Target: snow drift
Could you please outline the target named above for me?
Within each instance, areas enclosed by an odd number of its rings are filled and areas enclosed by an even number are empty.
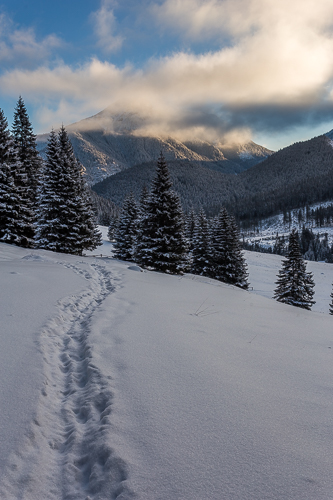
[[[333,482],[331,471],[333,455],[331,417],[333,409],[332,390],[332,317],[327,314],[332,273],[330,265],[311,263],[316,283],[316,311],[307,311],[278,303],[262,295],[271,296],[280,257],[247,253],[252,291],[245,291],[205,278],[189,275],[181,277],[141,271],[135,265],[110,259],[110,245],[99,249],[102,254],[79,257],[38,250],[31,251],[0,244],[1,301],[0,426],[1,432],[0,499],[139,499],[164,500],[168,498],[190,500],[289,499],[322,500],[332,498]]]

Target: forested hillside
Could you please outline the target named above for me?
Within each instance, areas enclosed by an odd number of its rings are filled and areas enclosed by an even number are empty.
[[[330,199],[333,194],[333,148],[330,139],[323,135],[304,142],[296,143],[275,153],[260,164],[253,167],[248,172],[244,172],[238,177],[241,181],[240,191],[244,188],[246,195],[238,203],[236,209],[237,215],[242,217],[255,216],[266,216],[283,210],[287,210]]]
[[[173,183],[175,191],[180,195],[184,211],[190,210],[192,206],[197,210],[201,206],[205,208],[206,212],[211,215],[217,213],[222,204],[229,207],[234,205],[238,195],[239,189],[238,175],[224,174],[199,165],[192,161],[183,160],[181,161],[168,161],[168,165]],[[138,200],[144,185],[149,186],[153,179],[156,166],[156,162],[150,162],[133,167],[108,178],[101,182],[94,185],[93,190],[100,195],[111,200],[117,205],[121,205],[127,193],[132,191]]]
[[[308,141],[296,143],[275,153],[262,162],[237,175],[210,170],[205,163],[184,160],[168,162],[175,190],[180,194],[184,210],[187,211],[193,206],[196,211],[201,205],[208,215],[215,215],[223,205],[238,218],[245,220],[268,216],[280,211],[293,209],[308,204],[327,200],[333,198],[333,149],[331,140],[325,136],[319,136]],[[144,184],[149,185],[152,179],[156,162],[149,162],[134,167],[108,178],[94,186],[94,190],[99,194],[111,200],[117,205],[121,204],[126,194],[130,191],[138,198]]]

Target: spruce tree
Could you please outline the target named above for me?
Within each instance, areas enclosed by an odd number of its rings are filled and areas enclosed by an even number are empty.
[[[148,209],[149,205],[150,195],[149,190],[145,184],[142,189],[139,201],[138,208],[138,224],[137,229],[136,244],[134,252],[134,261],[143,266],[143,261],[145,254],[145,248],[142,243],[146,224],[146,220],[148,216]]]
[[[20,197],[20,205],[18,206],[19,236],[18,244],[25,246],[33,246],[35,216],[37,208],[37,190],[42,162],[37,150],[36,139],[24,102],[21,96],[20,96],[15,109],[12,131],[15,146],[19,162],[14,172],[14,181]]]
[[[152,184],[151,194],[147,204],[147,210],[145,216],[141,219],[140,236],[137,247],[137,260],[142,266],[154,269],[158,271],[177,274],[185,272],[189,268],[188,246],[184,231],[184,220],[180,201],[178,196],[172,189],[172,184],[166,162],[162,152],[157,163],[156,176]]]
[[[213,222],[212,231],[212,276],[217,279],[226,283],[229,283],[229,278],[231,274],[232,258],[231,252],[232,252],[231,236],[230,231],[230,219],[227,210],[223,208]]]
[[[122,208],[118,224],[115,233],[114,253],[114,257],[118,259],[130,261],[134,259],[138,226],[138,209],[132,191],[125,199]]]
[[[195,222],[192,239],[192,267],[191,269],[192,273],[204,276],[212,277],[212,263],[211,240],[211,234],[210,229],[204,210],[201,208]]]
[[[193,208],[192,206],[191,209],[185,218],[185,234],[187,239],[189,243],[189,247],[192,252],[193,249],[193,240],[195,229],[196,224],[197,222],[197,218]]]
[[[224,207],[220,212],[213,226],[212,237],[212,274],[214,278],[229,284],[232,284],[244,289],[248,289],[247,273],[246,266],[240,244],[238,228],[233,218],[228,213]]]
[[[241,247],[239,229],[233,216],[229,216],[230,225],[229,229],[230,233],[231,244],[232,252],[231,251],[232,259],[231,274],[229,279],[229,283],[244,289],[248,289],[249,285],[248,281],[248,277],[247,266],[244,258],[243,251]]]
[[[111,217],[110,222],[108,227],[108,231],[107,235],[109,240],[112,242],[115,240],[115,234],[119,221],[119,217],[113,216],[115,217]]]
[[[102,242],[102,235],[98,229],[96,223],[96,214],[94,213],[92,200],[90,194],[89,188],[82,174],[83,168],[79,161],[75,157],[73,151],[73,156],[76,161],[75,169],[74,169],[77,185],[78,207],[77,205],[79,221],[78,247],[81,248],[80,254],[86,250],[95,250]]]
[[[303,259],[300,251],[299,240],[297,231],[293,229],[289,236],[289,249],[286,259],[282,261],[282,268],[279,272],[277,281],[276,282],[277,286],[275,290],[274,298],[280,302],[310,310],[315,301],[313,299],[314,291],[313,289],[315,285],[313,279],[312,273],[306,272],[306,265]]]
[[[8,123],[1,108],[0,111],[0,240],[9,243],[17,243],[18,217],[17,207],[20,205],[19,195],[14,182],[13,173],[17,166],[18,161],[16,156],[12,138],[8,129]]]
[[[332,315],[333,315],[333,290],[330,295],[331,299],[332,299],[330,304],[329,305],[329,314]]]
[[[53,130],[49,138],[46,153],[47,158],[45,164],[39,190],[39,205],[37,225],[36,246],[59,252],[70,253],[81,255],[84,250],[93,250],[100,244],[101,236],[97,230],[87,189],[81,174],[80,165],[76,159],[66,131],[63,126],[57,136]]]

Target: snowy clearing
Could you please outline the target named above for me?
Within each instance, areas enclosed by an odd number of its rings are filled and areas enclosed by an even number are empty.
[[[278,303],[270,298],[281,260],[279,256],[246,252],[253,291],[245,291],[209,279],[191,275],[181,277],[141,271],[138,266],[110,258],[111,243],[106,243],[92,255],[78,257],[38,250],[27,250],[0,243],[1,302],[0,425],[1,430],[0,495],[1,500],[120,499],[163,500],[169,499],[200,500],[207,498],[214,500],[325,500],[333,498],[332,360],[333,350],[332,317],[327,313],[333,273],[333,265],[310,262],[307,269],[314,272],[317,302],[311,312]]]

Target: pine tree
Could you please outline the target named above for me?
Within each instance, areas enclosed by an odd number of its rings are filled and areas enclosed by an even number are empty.
[[[84,250],[95,250],[102,242],[102,235],[98,229],[96,223],[96,216],[93,209],[92,199],[91,198],[89,188],[82,174],[83,168],[79,161],[75,157],[73,152],[73,157],[76,163],[74,171],[76,180],[76,184],[78,201],[78,206],[77,206],[79,221],[79,230],[77,246],[81,255]]]
[[[313,300],[314,291],[313,289],[315,285],[313,279],[312,273],[306,272],[306,264],[302,257],[300,250],[298,235],[297,231],[293,229],[289,236],[289,248],[287,258],[282,263],[282,268],[279,272],[277,282],[276,280],[277,287],[275,290],[274,298],[280,302],[310,310],[315,301]]]
[[[232,253],[231,251],[232,259],[232,265],[231,267],[232,271],[229,279],[229,283],[239,287],[243,289],[248,289],[249,285],[248,281],[248,277],[247,266],[244,258],[243,251],[241,247],[239,230],[235,220],[232,216],[229,216],[230,224],[230,234]]]
[[[148,203],[146,215],[141,220],[140,238],[138,242],[137,251],[137,260],[142,266],[152,268],[158,271],[177,274],[185,272],[189,266],[188,247],[186,238],[184,232],[184,223],[182,210],[179,198],[172,189],[172,184],[166,162],[161,152],[157,165],[156,176],[152,184],[151,194]]]
[[[193,250],[193,241],[196,223],[197,223],[197,218],[194,211],[193,206],[187,215],[186,214],[185,221],[185,234],[188,241],[190,250]]]
[[[329,314],[332,315],[333,315],[333,290],[330,295],[331,299],[332,299],[330,304],[329,305]]]
[[[18,192],[14,183],[13,172],[17,165],[18,161],[15,152],[12,138],[8,129],[8,123],[1,108],[0,110],[0,240],[9,243],[15,243],[17,240],[18,215],[17,208],[20,204]]]
[[[50,134],[46,152],[46,159],[39,191],[39,205],[37,225],[36,246],[59,252],[70,253],[81,255],[84,250],[93,250],[100,244],[101,236],[96,227],[88,192],[81,173],[80,165],[76,159],[66,131],[63,126],[57,136],[53,130]]]
[[[201,208],[195,222],[192,239],[192,267],[191,269],[192,273],[204,276],[212,277],[212,263],[211,240],[211,234],[210,229],[204,210]]]
[[[108,228],[108,232],[107,234],[109,241],[113,242],[115,239],[115,234],[119,221],[119,216],[117,217],[115,216],[111,218]]]
[[[37,207],[37,190],[42,162],[37,150],[36,141],[36,137],[33,131],[25,105],[21,96],[20,96],[15,109],[12,130],[15,147],[19,161],[14,172],[14,181],[20,197],[20,204],[18,208],[19,232],[19,238],[18,243],[23,246],[33,246],[35,215]]]
[[[240,244],[238,229],[234,220],[228,213],[224,207],[220,212],[213,227],[212,240],[212,251],[213,255],[212,274],[214,278],[229,284],[232,284],[244,289],[248,288],[246,265],[243,256]]]
[[[138,221],[136,241],[136,245],[134,251],[134,255],[133,257],[135,262],[142,264],[145,254],[145,249],[141,242],[143,241],[144,236],[144,232],[146,224],[146,220],[148,216],[148,209],[149,205],[150,195],[149,190],[145,184],[142,189],[139,201],[138,210]]]
[[[132,191],[125,199],[123,205],[118,224],[115,233],[114,253],[114,257],[118,259],[132,261],[134,257],[138,227],[138,209]]]

